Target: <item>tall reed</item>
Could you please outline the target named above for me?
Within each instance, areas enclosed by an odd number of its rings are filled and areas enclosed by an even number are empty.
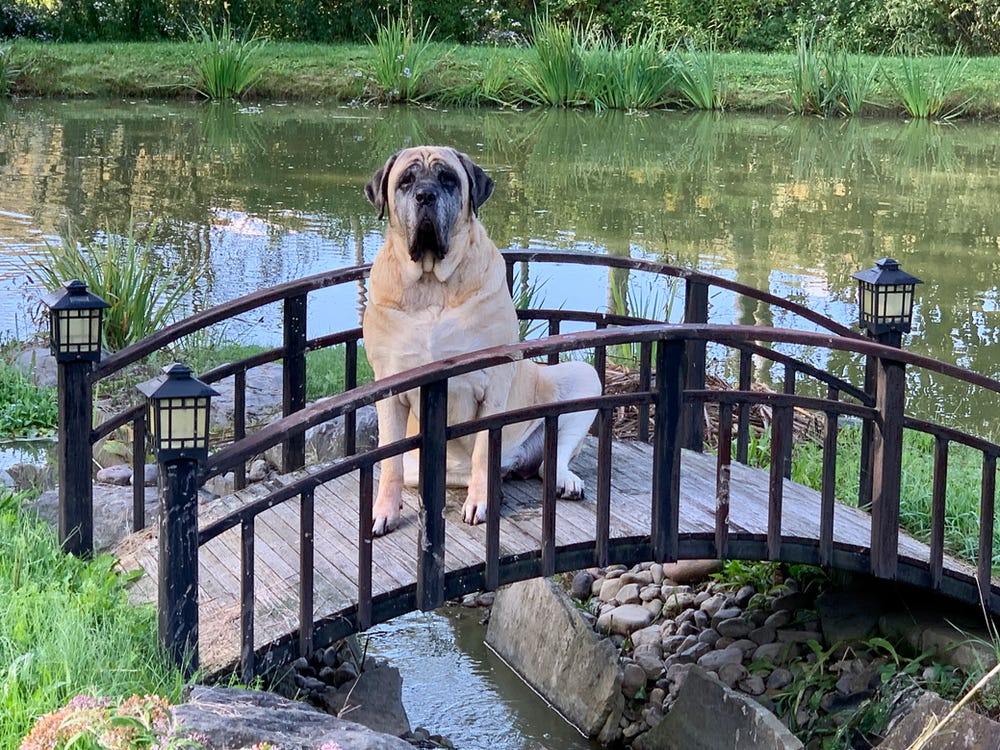
[[[608,109],[627,110],[656,108],[666,103],[675,79],[675,73],[667,56],[662,53],[659,35],[650,34],[631,42],[616,42],[606,35],[599,35],[586,52],[585,96],[599,110]]]
[[[708,49],[699,50],[693,41],[689,38],[685,40],[683,51],[679,42],[675,45],[670,54],[671,61],[676,75],[675,83],[683,100],[696,109],[707,110],[722,110],[724,103],[724,96],[719,78],[720,68],[714,45],[710,45]]]
[[[27,270],[49,289],[55,289],[72,279],[80,279],[86,283],[89,291],[99,296],[111,305],[104,314],[105,345],[112,350],[120,349],[158,330],[169,321],[202,277],[202,270],[194,265],[185,271],[170,267],[163,262],[153,244],[154,225],[148,228],[146,241],[138,239],[134,221],[130,219],[126,233],[120,236],[107,227],[102,240],[81,242],[71,227],[62,234],[60,245],[47,245],[47,256],[30,264]]]
[[[415,32],[405,19],[403,13],[389,13],[384,24],[373,16],[376,27],[375,38],[366,37],[374,55],[374,78],[382,97],[390,101],[417,101],[421,96],[421,85],[429,71],[439,62],[431,47],[433,35],[429,19]]]
[[[261,80],[265,69],[261,53],[268,41],[249,29],[239,33],[234,29],[227,16],[219,26],[207,26],[200,22],[192,35],[200,44],[202,56],[195,62],[195,73],[197,78],[194,88],[207,98],[215,100],[238,99]]]
[[[559,107],[573,106],[583,102],[586,56],[585,30],[581,27],[557,23],[547,18],[535,17],[532,22],[533,46],[526,61],[518,70],[519,81],[529,92],[528,97],[533,103]]]
[[[905,110],[910,117],[919,118],[933,118],[947,120],[960,116],[969,102],[969,99],[948,106],[949,100],[952,100],[971,61],[959,57],[957,48],[941,67],[934,68],[930,59],[919,59],[913,55],[905,55],[900,58],[900,77],[889,75],[890,84],[902,103]]]

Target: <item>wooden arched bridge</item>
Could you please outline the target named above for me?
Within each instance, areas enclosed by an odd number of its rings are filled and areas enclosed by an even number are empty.
[[[596,565],[711,557],[802,562],[873,574],[923,587],[1000,612],[1000,589],[992,574],[997,443],[905,415],[905,368],[920,368],[979,392],[984,403],[1000,392],[1000,382],[946,363],[873,342],[803,306],[722,278],[642,260],[553,252],[507,252],[508,280],[515,287],[515,268],[540,263],[583,264],[652,275],[684,293],[683,321],[568,310],[520,310],[521,319],[546,321],[549,336],[459,357],[357,386],[360,328],[309,338],[306,334],[307,297],[316,290],[342,284],[363,284],[369,266],[337,270],[273,287],[195,315],[103,360],[89,373],[85,389],[189,334],[268,304],[282,303],[285,336],[281,347],[200,375],[207,383],[235,377],[236,408],[231,440],[214,450],[199,475],[201,481],[233,470],[238,492],[201,505],[200,518],[186,533],[164,540],[145,526],[141,486],[135,489],[134,532],[117,550],[123,567],[147,570],[133,592],[138,599],[173,601],[170,611],[161,604],[161,636],[198,648],[205,669],[238,669],[246,678],[326,643],[414,609],[437,607],[448,598],[518,580]],[[521,358],[592,357],[600,373],[617,346],[637,352],[637,389],[503,414],[450,426],[445,421],[448,378]],[[555,452],[554,427],[563,412],[596,409],[599,416],[574,469],[588,482],[585,501],[556,501],[554,481],[506,481],[500,486],[500,430],[504,424],[533,419],[544,420],[546,460]],[[983,455],[979,545],[974,566],[950,557],[946,525],[948,452],[951,445],[966,445]],[[466,526],[444,483],[445,441],[482,430],[489,433],[489,516],[482,526]],[[903,431],[927,432],[936,441],[928,543],[912,540],[898,529]],[[385,537],[372,539],[371,504],[381,458],[419,447],[422,503],[410,492],[400,528]],[[423,418],[419,434],[386,447],[355,450],[355,412],[382,397],[419,388]],[[790,481],[793,415],[797,409],[824,415],[822,488],[817,493]],[[245,418],[246,371],[276,359],[284,364],[284,418],[248,434]],[[344,392],[308,406],[305,400],[305,352],[343,345],[347,379]],[[63,460],[61,526],[86,548],[91,534],[89,474],[74,476],[72,460]],[[709,320],[711,290],[772,306],[795,328],[737,326]],[[345,457],[330,464],[305,467],[304,431],[338,417],[345,419]],[[838,436],[845,421],[862,425],[861,466],[850,497],[835,497]],[[144,407],[136,406],[79,435],[90,444],[131,424],[135,465],[140,468],[146,457]],[[750,409],[764,405],[771,417],[769,470],[749,469]],[[281,444],[284,474],[278,480],[246,486],[246,467],[252,459]],[[856,361],[867,382],[856,384],[786,351],[793,349]],[[735,390],[714,390],[705,386],[709,353],[734,363]],[[754,359],[783,368],[782,393],[751,388]],[[639,441],[616,440],[611,432],[614,413],[627,407],[638,413]],[[703,452],[706,409],[718,414],[716,454]]]

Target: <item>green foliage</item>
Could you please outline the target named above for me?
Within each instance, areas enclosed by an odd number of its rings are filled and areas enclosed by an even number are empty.
[[[63,554],[54,533],[47,526],[10,508],[20,502],[6,490],[0,488],[0,716],[0,747],[14,749],[39,717],[62,706],[79,694],[106,696],[116,700],[136,694],[159,694],[178,701],[185,680],[181,672],[169,669],[156,641],[156,615],[151,607],[131,607],[124,587],[125,579],[114,571],[114,560],[106,556],[87,561]]]
[[[10,45],[0,45],[0,98],[2,98],[10,96],[12,85],[19,72],[13,65]]]
[[[559,23],[551,20],[547,17],[534,17],[531,24],[533,43],[529,56],[518,70],[519,81],[529,91],[529,100],[537,104],[559,107],[571,106],[581,103],[585,71],[585,33],[582,26]]]
[[[947,120],[960,116],[969,100],[948,104],[964,77],[970,61],[961,59],[957,48],[946,62],[943,67],[936,65],[932,68],[926,62],[911,55],[905,55],[900,58],[901,72],[899,77],[888,75],[893,89],[901,100],[908,115],[915,118],[933,118]]]
[[[306,356],[307,376],[307,399],[314,400],[344,392],[345,384],[345,365],[346,347],[344,345],[308,352]],[[358,363],[357,384],[361,385],[374,379],[374,375],[363,347],[358,348]]]
[[[267,43],[266,39],[259,37],[255,31],[245,30],[239,33],[235,30],[227,14],[219,25],[207,25],[200,22],[191,36],[200,43],[201,55],[194,63],[196,81],[194,88],[205,97],[214,100],[238,99],[259,82],[265,69],[261,54]]]
[[[85,281],[89,290],[110,304],[104,315],[104,344],[112,350],[120,349],[160,329],[168,322],[200,280],[203,271],[195,266],[185,271],[165,265],[153,244],[155,224],[148,229],[147,239],[143,242],[137,237],[134,221],[130,219],[125,236],[116,234],[108,226],[102,239],[81,243],[70,226],[64,233],[58,246],[47,245],[47,257],[31,263],[28,267],[29,274],[37,275],[44,286],[54,290],[73,278]]]
[[[719,79],[720,69],[714,43],[706,49],[698,49],[693,41],[688,37],[682,46],[679,42],[670,53],[676,76],[676,84],[683,100],[692,107],[702,110],[723,110],[724,98]]]
[[[56,425],[58,414],[55,388],[35,386],[27,376],[5,363],[0,363],[0,436],[13,436],[24,437],[52,431]]]
[[[663,54],[661,41],[658,35],[639,33],[636,40],[629,42],[617,42],[607,34],[599,34],[587,54],[587,71],[586,80],[587,98],[592,101],[598,110],[608,109],[627,110],[657,108],[665,103],[674,78],[674,72],[667,57]]]
[[[421,86],[426,76],[439,62],[431,46],[434,31],[430,28],[429,19],[416,33],[399,12],[399,16],[388,13],[384,24],[376,20],[375,39],[367,38],[374,56],[374,78],[383,98],[389,101],[417,101],[421,96]]]

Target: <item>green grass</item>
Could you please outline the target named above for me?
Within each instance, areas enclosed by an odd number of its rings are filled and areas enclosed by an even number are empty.
[[[669,99],[674,82],[675,74],[667,57],[662,52],[658,35],[648,34],[638,41],[629,44],[617,42],[603,35],[594,42],[587,56],[587,73],[585,84],[588,99],[593,102],[596,109],[635,110],[651,109],[664,105]]]
[[[10,48],[10,65],[20,71],[11,84],[13,94],[35,96],[171,97],[191,96],[192,61],[200,52],[195,42],[59,44],[20,40]],[[249,95],[264,99],[350,101],[372,96],[371,85],[375,63],[373,49],[367,45],[342,45],[271,43],[261,53],[264,73]],[[435,43],[429,48],[440,61],[425,77],[423,102],[523,104],[541,100],[514,71],[535,63],[535,48],[452,47]],[[720,91],[724,88],[726,109],[748,111],[787,111],[793,109],[790,93],[795,53],[715,52],[715,63]],[[962,79],[947,100],[946,111],[968,99],[963,116],[1000,116],[1000,57],[969,58]],[[866,112],[893,115],[906,110],[890,79],[903,77],[903,58],[851,54],[851,60],[866,79],[876,65],[879,71],[872,77]],[[919,58],[919,69],[946,71],[952,56]],[[482,90],[473,85],[482,80]]]
[[[901,73],[897,76],[890,76],[891,84],[909,116],[916,118],[952,119],[961,115],[968,101],[957,101],[956,93],[972,61],[960,59],[957,51],[944,61],[936,60],[930,63],[910,55],[900,58]]]
[[[55,387],[36,387],[28,377],[6,363],[0,362],[0,437],[18,436],[25,437],[51,432],[55,429],[58,415]]]
[[[195,77],[194,88],[205,97],[214,100],[238,100],[261,80],[264,70],[262,52],[268,42],[252,31],[235,32],[227,16],[219,26],[209,26],[199,23],[192,35],[199,45],[199,54],[194,63]]]
[[[585,30],[579,26],[556,23],[546,18],[536,17],[532,23],[532,36],[535,42],[518,69],[519,79],[528,93],[528,102],[555,107],[566,107],[584,103],[583,89],[586,66]]]
[[[403,14],[395,14],[390,11],[384,23],[375,18],[376,32],[374,39],[368,38],[374,60],[373,71],[374,79],[379,89],[380,97],[388,101],[415,102],[423,96],[422,85],[428,74],[440,60],[432,44],[433,31],[430,27],[429,20],[416,32],[408,26]]]
[[[0,488],[0,750],[14,750],[39,717],[64,705],[71,698],[82,693],[119,700],[135,694],[158,694],[177,702],[185,679],[179,671],[168,668],[156,642],[156,616],[153,608],[129,606],[124,588],[125,579],[113,571],[113,559],[106,556],[87,561],[63,554],[51,529],[17,510],[21,498]]]
[[[682,51],[679,44],[672,50],[671,57],[676,76],[676,84],[683,101],[695,109],[711,111],[723,109],[725,96],[722,90],[722,69],[719,57],[714,48],[698,49],[692,40],[688,39]]]

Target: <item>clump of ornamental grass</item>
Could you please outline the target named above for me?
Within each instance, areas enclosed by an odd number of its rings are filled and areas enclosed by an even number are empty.
[[[560,24],[545,17],[535,17],[531,23],[533,43],[524,62],[518,69],[519,82],[528,90],[528,98],[532,103],[557,107],[570,107],[584,102],[586,58],[586,31],[579,25]]]
[[[676,74],[667,57],[661,50],[660,37],[654,34],[644,35],[640,32],[635,40],[628,42],[617,42],[606,35],[598,35],[586,53],[587,72],[585,81],[587,97],[598,110],[611,109],[619,110],[652,109],[666,104]]]
[[[671,62],[676,76],[675,83],[683,101],[693,108],[710,111],[723,109],[724,97],[721,86],[720,75],[720,64],[713,44],[706,49],[698,49],[692,39],[688,38],[683,45],[679,42],[675,45],[670,54]]]
[[[194,63],[196,79],[194,88],[205,97],[214,100],[239,99],[261,80],[266,67],[261,54],[267,43],[266,39],[257,35],[255,31],[246,30],[239,32],[234,29],[228,17],[218,26],[199,23],[192,36],[199,45],[201,56]]]
[[[401,14],[389,13],[384,23],[373,16],[376,27],[375,38],[366,37],[374,57],[373,77],[382,97],[390,101],[417,101],[422,95],[421,88],[426,76],[439,62],[432,48],[433,31],[428,20],[416,32]]]
[[[109,349],[118,350],[149,335],[163,327],[170,321],[199,281],[203,273],[196,263],[185,270],[165,264],[154,244],[155,223],[146,230],[146,240],[137,237],[135,222],[130,218],[125,234],[116,234],[108,226],[102,236],[85,242],[80,240],[71,226],[66,229],[57,245],[46,245],[46,255],[28,265],[26,271],[49,289],[57,289],[73,278],[85,282],[89,291],[105,300],[111,306],[104,312],[104,342]]]
[[[905,55],[900,58],[900,76],[888,75],[891,86],[901,101],[906,112],[910,117],[947,120],[960,116],[970,100],[950,104],[971,62],[959,57],[958,49],[949,57],[944,59],[938,58],[920,59],[913,55]]]

